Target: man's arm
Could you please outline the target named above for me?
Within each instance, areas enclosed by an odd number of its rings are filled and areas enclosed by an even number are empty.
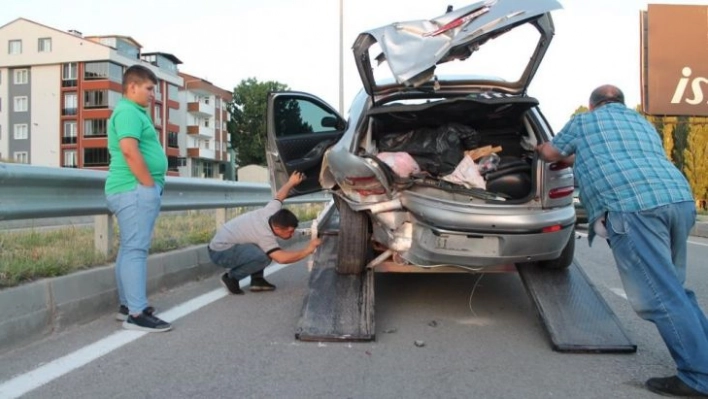
[[[319,238],[314,238],[310,240],[307,246],[297,251],[277,250],[269,254],[269,257],[273,260],[281,264],[287,264],[294,263],[305,258],[314,252],[316,248],[320,245],[321,241]]]
[[[304,180],[304,176],[301,172],[295,171],[290,175],[289,179],[276,193],[275,198],[281,202],[282,202],[286,199],[288,194],[291,189],[299,184]],[[278,263],[283,263],[282,261]]]
[[[138,140],[133,138],[124,138],[119,141],[119,146],[128,166],[140,184],[144,186],[151,187],[155,185],[154,180],[148,169],[143,156],[139,149]]]
[[[545,161],[550,162],[555,162],[561,160],[571,165],[574,163],[575,158],[575,154],[565,157],[549,142],[544,142],[536,147],[536,151],[538,152],[540,158]]]

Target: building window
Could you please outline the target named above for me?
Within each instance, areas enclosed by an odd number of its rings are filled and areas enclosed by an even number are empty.
[[[186,162],[186,158],[173,157],[169,156],[171,157],[168,157],[168,170],[173,171],[179,171],[178,167],[184,167]]]
[[[109,62],[92,62],[84,64],[84,79],[89,80],[101,80],[108,79],[115,82],[122,82],[123,69],[120,65]]]
[[[109,154],[107,148],[88,148],[84,150],[84,166],[89,167],[108,166],[110,159]]]
[[[27,112],[28,110],[28,100],[27,96],[17,96],[19,97],[14,97],[14,106],[13,110],[16,112]]]
[[[77,63],[68,63],[62,65],[62,87],[76,87],[77,85],[78,68]]]
[[[27,84],[29,81],[29,70],[27,69],[17,69],[15,70],[14,71],[14,84],[18,85],[23,84]]]
[[[75,144],[77,141],[77,121],[65,121],[63,124],[62,140],[62,144]]]
[[[84,109],[101,108],[108,108],[108,90],[91,90],[84,93]]]
[[[28,139],[28,125],[26,124],[16,124],[12,127],[14,127],[14,139],[17,140],[23,140]]]
[[[203,165],[204,177],[207,178],[212,178],[213,176],[213,164],[209,162],[205,162]]]
[[[52,42],[51,38],[39,38],[38,41],[38,52],[51,52],[52,48]]]
[[[168,99],[174,101],[179,101],[179,89],[176,85],[170,84],[168,84]]]
[[[29,163],[28,158],[28,152],[24,151],[20,151],[22,152],[14,152],[13,155],[14,161],[18,163],[28,164]]]
[[[62,115],[76,115],[78,106],[77,93],[73,92],[69,93],[64,93],[64,105],[62,111]]]
[[[158,85],[157,83],[154,87],[154,92],[155,100],[158,101],[162,101],[162,81],[158,81]]]
[[[168,142],[168,147],[173,148],[179,148],[178,139],[178,133],[176,132],[168,132],[168,138],[167,136]]]
[[[84,121],[84,129],[83,133],[84,137],[88,138],[95,137],[107,137],[107,119],[89,119]]]
[[[181,114],[180,114],[179,110],[172,108],[168,108],[168,122],[175,125],[180,125],[180,118]]]
[[[8,54],[13,55],[21,54],[22,52],[22,41],[20,40],[9,40],[8,45]]]
[[[162,126],[162,106],[160,105],[155,105],[154,108],[154,121],[155,125]]]
[[[63,167],[74,168],[78,167],[77,166],[77,154],[76,150],[65,150],[64,153],[64,160]]]

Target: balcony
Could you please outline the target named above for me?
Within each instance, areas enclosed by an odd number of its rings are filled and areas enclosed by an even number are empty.
[[[187,111],[196,115],[204,117],[210,117],[214,116],[215,112],[215,107],[211,104],[206,104],[201,101],[199,102],[189,102],[187,105]]]
[[[216,160],[216,151],[212,150],[200,148],[187,148],[187,156],[190,158],[196,158],[212,160]]]
[[[215,131],[213,128],[200,125],[187,125],[187,133],[194,137],[208,139],[215,139]]]

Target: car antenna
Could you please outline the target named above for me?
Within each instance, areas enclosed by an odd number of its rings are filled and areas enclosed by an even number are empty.
[[[453,5],[448,5],[447,8],[446,13],[449,13],[453,11]]]

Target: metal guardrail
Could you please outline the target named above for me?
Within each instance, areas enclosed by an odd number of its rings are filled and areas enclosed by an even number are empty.
[[[81,169],[59,168],[0,163],[0,221],[10,220],[73,216],[90,216],[95,215],[96,249],[107,254],[110,249],[113,222],[105,200],[104,187],[107,172]],[[270,185],[266,184],[177,177],[167,177],[163,193],[161,211],[171,211],[205,209],[217,209],[216,222],[218,226],[225,221],[225,209],[244,206],[262,205],[271,200],[273,196]],[[286,203],[308,203],[329,201],[331,197],[327,194],[319,193],[289,199]]]
[[[109,214],[105,198],[104,185],[108,172],[78,169],[45,167],[0,163],[0,221],[21,219],[74,216],[105,215]],[[191,178],[167,177],[163,194],[161,211],[228,208],[266,204],[273,197],[269,184],[225,181]],[[321,193],[289,199],[287,203],[299,203],[322,202],[329,200],[329,196]]]

